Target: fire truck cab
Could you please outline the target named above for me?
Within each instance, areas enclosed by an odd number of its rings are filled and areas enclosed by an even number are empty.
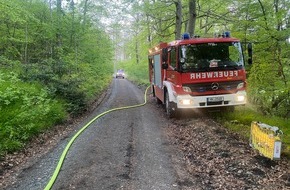
[[[230,37],[229,33],[225,33],[222,37],[206,38],[191,38],[186,33],[182,39],[166,43],[161,43],[150,49],[148,58],[149,62],[149,77],[151,85],[151,89],[154,97],[156,97],[157,102],[165,104],[166,112],[169,117],[174,117],[182,109],[218,107],[226,107],[246,104],[246,75],[244,65],[244,59],[241,44],[238,39]]]

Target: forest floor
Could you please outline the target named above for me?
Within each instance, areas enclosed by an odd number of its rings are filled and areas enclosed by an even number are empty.
[[[191,184],[193,180],[197,184],[195,189],[267,189],[290,189],[290,160],[284,157],[278,161],[273,161],[260,155],[250,147],[248,139],[242,139],[239,135],[229,131],[218,123],[207,117],[202,118],[196,118],[177,120],[173,120],[172,124],[168,128],[168,133],[172,143],[182,152],[184,162],[186,163],[186,169],[192,178]]]

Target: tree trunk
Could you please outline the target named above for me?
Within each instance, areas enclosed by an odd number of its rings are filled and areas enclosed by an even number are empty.
[[[179,1],[175,1],[176,11],[176,16],[175,31],[175,37],[176,41],[178,38],[179,40],[181,36],[182,22],[182,7],[181,0],[177,0]]]
[[[51,37],[48,43],[47,41],[48,45],[47,45],[49,48],[49,55],[52,60],[53,54],[53,45],[52,45],[53,43]],[[50,20],[51,28],[54,28],[53,24],[53,20],[52,7],[52,0],[49,0],[50,15]]]
[[[57,19],[58,17],[57,26],[57,32],[56,36],[57,40],[57,46],[60,47],[62,46],[61,27],[62,13],[62,9],[61,4],[62,6],[62,0],[57,0]]]
[[[146,25],[147,29],[147,33],[148,31],[147,38],[149,43],[149,47],[152,47],[152,37],[150,25],[149,16],[150,15],[146,14],[146,21],[147,27]]]
[[[281,31],[282,29],[282,24],[283,26],[282,21],[281,19],[280,19],[278,15],[279,11],[279,0],[274,0],[274,7],[275,13],[277,16],[276,15],[277,21],[277,31]]]
[[[194,34],[195,29],[196,17],[197,16],[196,11],[196,0],[189,0],[189,16],[187,28],[187,32],[191,35],[189,36],[193,36]]]
[[[136,61],[136,62],[138,65],[140,61],[139,60],[139,46],[138,41],[136,36],[135,47]]]
[[[70,41],[70,47],[72,47],[74,45],[75,39],[74,40],[75,36],[75,25],[74,27],[75,19],[75,7],[74,0],[72,0],[70,3],[70,8],[72,12],[71,25]]]
[[[83,20],[83,26],[84,26],[83,28],[84,30],[87,23],[85,22],[87,22],[86,15],[87,17],[88,5],[88,0],[85,0],[84,7]]]
[[[276,39],[276,58],[278,65],[278,75],[281,76],[286,88],[288,86],[287,83],[288,79],[287,81],[286,74],[284,72],[284,67],[282,59],[283,55],[282,54],[281,42],[280,41],[284,40],[284,37],[281,38],[283,39]],[[277,20],[277,25],[276,29],[277,31],[281,31],[282,29],[282,21],[283,20],[279,19],[279,0],[274,0],[274,9]]]
[[[27,54],[28,50],[28,25],[26,22],[25,31],[25,41],[24,56],[24,63],[27,64],[28,62],[28,52]]]
[[[136,63],[138,64],[140,63],[139,52],[139,45],[138,41],[139,29],[138,30],[139,26],[138,28],[140,21],[140,16],[138,13],[136,16],[136,24],[137,26],[135,32],[135,49]]]

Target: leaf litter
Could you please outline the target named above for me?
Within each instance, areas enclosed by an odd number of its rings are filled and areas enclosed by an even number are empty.
[[[210,118],[204,117],[199,118],[183,119],[172,119],[172,123],[167,128],[170,140],[174,146],[180,150],[186,169],[190,176],[190,180],[186,179],[187,183],[181,189],[204,189],[208,190],[215,189],[237,189],[277,190],[290,189],[290,163],[288,159],[283,157],[277,162],[261,156],[249,146],[249,142],[245,139],[241,138],[238,134],[231,132]]]

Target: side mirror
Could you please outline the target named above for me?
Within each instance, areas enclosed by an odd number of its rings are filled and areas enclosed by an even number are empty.
[[[168,52],[167,48],[163,48],[162,51],[162,62],[167,62],[168,58]]]
[[[248,43],[247,47],[248,55],[249,59],[248,57],[248,64],[252,64],[252,60],[253,52],[252,47],[252,43]]]
[[[185,58],[180,58],[180,63],[183,64],[185,63]]]
[[[168,69],[168,64],[166,63],[162,63],[162,69]]]

